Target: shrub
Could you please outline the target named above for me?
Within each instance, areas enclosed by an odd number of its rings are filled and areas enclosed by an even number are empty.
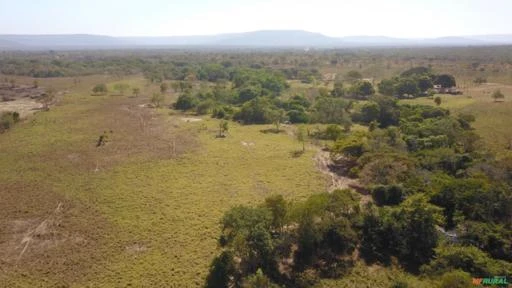
[[[455,271],[448,272],[443,275],[441,279],[441,288],[469,288],[473,287],[471,275],[463,271],[459,270],[455,270]]]
[[[495,260],[491,258],[485,253],[476,247],[470,246],[462,246],[453,245],[449,246],[442,246],[435,249],[437,258],[427,265],[423,266],[421,270],[430,275],[439,275],[451,271],[455,269],[459,269],[469,273],[475,277],[485,277],[491,275],[506,275],[512,273],[512,264],[501,260]]]
[[[214,108],[212,114],[212,118],[223,119],[226,117],[226,112],[223,107],[217,107],[219,108]]]
[[[196,113],[199,115],[204,115],[209,113],[214,105],[214,102],[211,100],[206,100],[204,101],[199,103],[196,107]],[[222,116],[221,118],[223,118]]]
[[[20,116],[18,112],[2,112],[0,115],[0,133],[2,133],[11,128],[15,123],[19,122],[20,118]]]
[[[391,288],[409,288],[409,286],[407,282],[403,280],[396,280],[392,283]]]
[[[383,185],[379,185],[372,188],[371,194],[373,198],[377,205],[381,206],[388,205],[397,205],[401,203],[404,199],[405,194],[402,187],[397,185],[391,185],[387,186]]]
[[[343,130],[339,125],[333,124],[328,126],[327,127],[324,133],[325,135],[324,139],[332,140],[334,141],[338,139],[344,134]]]
[[[176,109],[184,111],[189,110],[197,106],[197,99],[192,96],[189,94],[182,94],[184,95],[180,95],[177,101],[174,106],[175,106]]]
[[[362,133],[354,133],[348,136],[337,140],[332,149],[332,154],[336,156],[342,156],[350,158],[356,159],[363,155],[363,154],[367,148],[367,139],[366,134]]]
[[[103,83],[95,85],[92,91],[95,94],[106,94],[108,91],[107,85]]]
[[[243,121],[246,124],[265,124],[272,123],[269,113],[273,107],[269,100],[261,97],[258,97],[254,99],[245,103],[242,107],[240,111],[234,115],[234,119]]]
[[[308,269],[303,272],[298,274],[296,277],[296,287],[301,288],[305,288],[314,287],[320,280],[320,278],[315,270],[311,269]]]
[[[162,103],[165,99],[165,96],[163,94],[159,93],[154,93],[151,99],[151,103],[157,108],[161,107]]]
[[[310,117],[309,116],[306,112],[302,111],[294,110],[292,110],[287,112],[287,116],[288,116],[290,122],[295,124],[298,123],[307,123],[310,121]]]
[[[483,77],[478,77],[476,78],[472,81],[476,84],[482,84],[487,83],[487,79]]]

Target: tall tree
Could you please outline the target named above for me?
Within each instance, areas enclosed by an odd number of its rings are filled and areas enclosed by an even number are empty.
[[[455,87],[456,85],[456,81],[454,76],[447,74],[442,74],[437,76],[433,84],[440,85],[444,88],[448,88]]]

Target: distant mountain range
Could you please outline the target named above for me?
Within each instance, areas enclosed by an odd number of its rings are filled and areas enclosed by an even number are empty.
[[[512,35],[489,35],[463,36],[421,39],[404,39],[380,36],[352,36],[339,38],[326,36],[321,34],[298,30],[268,30],[243,33],[213,35],[209,36],[180,36],[158,37],[117,37],[81,34],[65,35],[0,35],[0,50],[36,50],[59,49],[109,49],[124,48],[128,49],[141,48],[193,47],[220,47],[287,48],[333,48],[356,47],[407,47],[430,46],[474,46],[497,45],[512,45]]]

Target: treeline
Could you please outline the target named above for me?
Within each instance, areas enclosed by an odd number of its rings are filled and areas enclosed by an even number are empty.
[[[225,68],[238,67],[260,69],[265,68],[282,72],[287,79],[298,80],[307,83],[324,80],[320,72],[327,68],[345,71],[358,70],[371,77],[380,78],[390,70],[394,73],[412,66],[445,67],[447,62],[460,73],[485,77],[504,71],[512,62],[512,54],[509,47],[461,47],[459,48],[374,49],[366,50],[355,49],[311,50],[306,52],[302,50],[240,50],[234,49],[218,50],[194,49],[94,51],[0,52],[0,73],[7,75],[19,75],[37,77],[73,77],[97,74],[108,74],[121,77],[127,75],[144,73],[148,78],[155,81],[176,80],[183,80],[192,75],[197,79],[205,79],[219,76],[209,73],[213,70],[218,70],[219,65]]]
[[[282,123],[288,121],[292,123],[320,123],[341,125],[346,129],[350,129],[353,122],[369,124],[373,121],[378,121],[382,126],[398,125],[398,113],[396,99],[402,98],[397,95],[391,98],[375,96],[376,92],[373,84],[359,76],[347,81],[336,81],[331,89],[324,87],[306,89],[291,96],[288,89],[289,85],[286,78],[282,73],[267,69],[235,68],[226,70],[230,73],[223,74],[222,79],[215,78],[216,82],[211,85],[202,85],[200,89],[193,90],[190,82],[184,81],[173,82],[171,85],[175,91],[181,93],[173,108],[185,111],[194,111],[199,115],[211,114],[214,118],[232,119],[248,124]],[[425,73],[408,75],[409,71],[396,78],[400,81],[428,78],[429,83],[424,89],[432,86],[431,78],[435,78],[439,81],[448,80],[445,85],[450,87],[455,81],[454,77],[446,74],[440,75],[430,74],[427,69]],[[370,100],[368,104],[356,105],[357,100]],[[393,84],[392,90],[401,89],[400,85]],[[379,90],[385,82],[394,80],[384,80],[379,85]],[[289,97],[281,97],[284,93]],[[420,96],[409,94],[410,97]],[[218,76],[220,73],[212,73]],[[346,88],[344,83],[349,84]],[[307,94],[312,91],[316,93]]]
[[[434,74],[429,67],[418,67],[412,68],[404,72],[399,76],[382,80],[378,85],[378,90],[382,95],[393,96],[401,98],[409,98],[432,95],[436,93],[432,89],[436,84],[442,88],[451,88],[456,86],[456,81],[454,76],[447,74]]]
[[[242,206],[233,208],[225,214],[221,222],[222,230],[219,240],[221,251],[212,263],[206,287],[263,287],[307,287],[311,287],[323,278],[339,278],[349,273],[359,255],[365,262],[400,266],[411,273],[442,280],[441,287],[451,287],[451,281],[471,284],[471,277],[487,277],[491,275],[510,275],[512,271],[512,158],[496,159],[481,146],[470,124],[476,119],[470,115],[451,115],[449,111],[438,107],[415,105],[398,105],[396,97],[374,96],[351,115],[356,121],[369,126],[367,131],[348,131],[331,124],[322,134],[336,140],[330,149],[333,161],[348,170],[348,175],[359,180],[362,190],[368,191],[374,201],[364,205],[355,191],[345,190],[315,195],[302,202],[287,202],[280,196],[273,196],[257,207]]]

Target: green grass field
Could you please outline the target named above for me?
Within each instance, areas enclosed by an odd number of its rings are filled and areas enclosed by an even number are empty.
[[[240,126],[231,122],[228,138],[216,139],[217,120],[207,118],[199,122],[185,122],[182,115],[140,107],[149,97],[131,98],[127,96],[89,96],[84,89],[66,96],[50,112],[40,112],[0,137],[2,160],[0,164],[0,198],[9,200],[1,202],[1,246],[4,259],[9,259],[0,279],[8,287],[54,286],[59,285],[102,287],[148,286],[191,287],[203,285],[210,261],[216,252],[216,238],[219,232],[218,223],[224,212],[235,205],[258,203],[271,194],[283,194],[289,199],[300,199],[324,190],[326,179],[315,167],[312,159],[315,152],[312,148],[300,158],[292,158],[292,152],[301,149],[301,144],[285,133],[277,135],[259,132],[271,126]],[[97,137],[110,128],[114,131],[107,146],[95,147]],[[32,238],[23,255],[21,242],[28,233]],[[42,230],[29,234],[45,220],[49,219]],[[58,203],[62,203],[62,211],[55,213]],[[146,119],[145,128],[141,128],[142,117]]]
[[[454,113],[468,113],[475,116],[476,120],[473,126],[475,130],[482,138],[484,145],[499,156],[503,156],[512,155],[512,150],[508,150],[512,140],[512,129],[509,128],[512,121],[512,86],[491,83],[472,87],[466,91],[465,95],[435,95],[441,97],[442,101],[440,107],[448,109]],[[410,100],[401,100],[399,103],[431,105],[436,105],[433,99],[427,98],[418,98]],[[504,93],[506,97],[504,102],[494,102],[491,95],[495,89],[499,89]]]
[[[184,115],[166,108],[152,109],[143,107],[158,88],[137,77],[122,80],[92,76],[85,78],[75,87],[70,79],[47,80],[40,85],[52,85],[69,92],[48,112],[40,112],[22,122],[0,137],[0,184],[0,260],[0,287],[199,287],[203,285],[210,262],[216,253],[220,218],[228,208],[242,204],[255,205],[271,194],[283,194],[288,200],[303,199],[312,194],[325,191],[328,180],[316,168],[313,158],[317,150],[311,146],[302,157],[292,157],[293,152],[303,147],[288,133],[275,134],[260,132],[272,126],[241,126],[231,121],[227,138],[215,138],[219,121],[204,116],[201,121],[189,121],[194,115]],[[471,112],[477,116],[476,130],[495,151],[505,151],[502,144],[512,133],[508,126],[512,123],[511,102],[497,103],[475,92],[473,97],[444,95],[441,105],[456,112]],[[401,278],[413,287],[433,287],[431,282],[418,279],[397,270],[358,264],[351,274],[340,280],[325,280],[318,287],[388,287]],[[115,83],[123,82],[142,89],[141,97],[132,97],[130,91],[123,96],[90,96],[90,88],[99,81],[108,82],[110,87]],[[110,137],[106,146],[96,147],[98,138],[105,130]],[[432,99],[424,98],[402,102],[435,105]],[[165,102],[170,104],[176,96],[170,91]],[[366,129],[358,126],[353,129]]]

